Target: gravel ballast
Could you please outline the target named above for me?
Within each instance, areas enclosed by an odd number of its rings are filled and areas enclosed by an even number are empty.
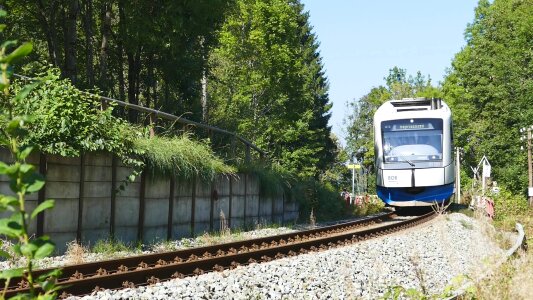
[[[455,213],[450,215],[440,216],[428,224],[400,233],[326,251],[310,253],[260,264],[253,264],[235,269],[209,273],[200,276],[181,279],[133,289],[109,290],[83,297],[83,299],[331,299],[373,299],[381,297],[392,287],[413,288],[431,295],[441,294],[445,287],[460,275],[468,275],[474,277],[505,254],[489,236],[490,225],[470,218],[462,214]]]

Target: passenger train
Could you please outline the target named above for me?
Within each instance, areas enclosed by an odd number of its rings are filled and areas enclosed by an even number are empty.
[[[378,197],[388,205],[398,207],[428,206],[449,201],[454,192],[455,172],[453,149],[453,138],[451,112],[448,106],[441,99],[407,98],[400,100],[390,100],[379,107],[374,116],[374,139],[377,193]]]

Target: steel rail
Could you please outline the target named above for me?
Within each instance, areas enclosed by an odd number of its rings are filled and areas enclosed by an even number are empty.
[[[192,275],[198,275],[208,271],[221,270],[255,262],[268,261],[278,258],[344,245],[410,227],[433,218],[435,214],[431,213],[405,221],[364,230],[356,231],[355,228],[382,221],[393,216],[392,213],[375,218],[363,220],[316,229],[271,237],[176,251],[158,254],[152,254],[110,261],[105,261],[65,267],[63,277],[59,279],[58,285],[66,287],[62,290],[67,294],[84,295],[103,288],[112,289],[140,285],[151,284],[164,280]],[[28,290],[27,286],[23,287],[20,282],[8,288],[7,297]]]

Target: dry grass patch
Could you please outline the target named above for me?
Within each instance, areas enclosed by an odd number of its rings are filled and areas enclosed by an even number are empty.
[[[533,251],[521,251],[508,261],[497,268],[491,276],[475,283],[473,289],[460,299],[513,299],[521,300],[532,299],[533,291]],[[510,224],[521,223],[524,227],[526,238],[529,245],[533,244],[533,216],[530,211],[524,211],[525,215],[503,217],[494,224],[498,227],[507,230],[511,230]],[[505,241],[506,237],[501,240]]]
[[[67,244],[67,249],[65,255],[67,264],[80,264],[85,262],[85,255],[90,252],[89,251],[87,247],[85,247],[79,243],[75,240],[72,241],[68,243]]]

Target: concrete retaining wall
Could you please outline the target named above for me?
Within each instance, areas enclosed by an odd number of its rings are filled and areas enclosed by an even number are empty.
[[[118,194],[114,193],[131,171],[107,153],[90,153],[77,158],[69,158],[52,155],[33,155],[27,161],[41,168],[41,173],[46,175],[47,182],[43,193],[28,195],[27,200],[27,208],[32,209],[46,199],[54,199],[57,204],[29,225],[31,233],[49,235],[56,244],[59,252],[64,252],[69,241],[80,240],[85,244],[93,244],[98,240],[113,237],[126,242],[139,241],[149,243],[166,239],[174,239],[197,235],[210,231],[218,231],[223,226],[237,228],[259,224],[292,222],[298,218],[298,207],[296,203],[286,203],[282,191],[271,196],[261,195],[258,178],[249,174],[241,174],[229,177],[220,175],[210,182],[206,182],[199,179],[189,180],[154,177],[144,174],[125,186]],[[10,194],[8,177],[0,176],[0,194]],[[0,160],[7,162],[11,161],[9,154],[4,149],[0,149]]]

